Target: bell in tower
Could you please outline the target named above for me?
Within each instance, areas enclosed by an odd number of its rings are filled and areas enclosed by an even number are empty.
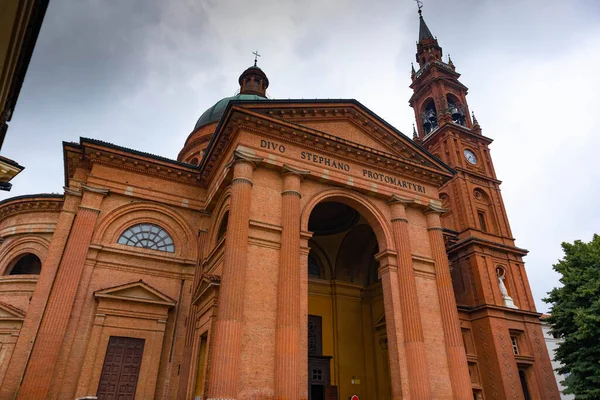
[[[427,134],[433,131],[438,128],[438,119],[437,114],[434,103],[431,98],[426,104],[423,111],[421,115],[423,131]]]
[[[447,111],[451,116],[452,122],[459,125],[466,126],[466,119],[464,107],[456,97],[451,94],[447,94],[446,99],[448,107]]]

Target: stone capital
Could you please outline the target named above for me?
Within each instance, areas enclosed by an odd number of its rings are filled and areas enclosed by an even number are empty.
[[[68,195],[80,197],[82,196],[82,191],[80,190],[76,190],[76,189],[65,186],[63,187],[65,195]]]
[[[90,186],[91,185],[82,184],[81,187],[82,187],[82,191],[85,191],[98,194],[105,196],[105,195],[109,194],[110,190],[106,188],[101,188]]]
[[[415,203],[413,199],[405,198],[399,196],[395,194],[393,194],[390,198],[388,202],[390,203],[388,204],[401,204],[405,206]]]
[[[242,150],[238,148],[238,149],[234,150],[233,157],[231,161],[226,165],[226,169],[230,167],[237,163],[243,162],[250,163],[253,169],[257,167],[259,163],[263,161],[263,157],[258,157],[251,153],[247,151]]]
[[[301,180],[306,176],[310,174],[310,172],[311,171],[298,169],[294,167],[287,164],[283,164],[282,169],[282,175],[286,175],[290,174],[291,175],[295,175],[299,176]]]
[[[442,207],[432,202],[426,207],[425,207],[424,211],[426,214],[429,213],[436,213],[440,215],[449,211],[451,210]]]
[[[392,250],[387,249],[382,251],[381,251],[375,255],[375,259],[379,262],[380,266],[379,269],[393,268],[397,270],[397,252]]]

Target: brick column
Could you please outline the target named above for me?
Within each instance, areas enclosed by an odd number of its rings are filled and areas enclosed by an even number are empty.
[[[277,304],[277,317],[275,351],[275,395],[276,399],[299,400],[300,396],[300,364],[301,359],[300,324],[301,320],[300,311],[301,282],[300,267],[300,185],[304,175],[308,174],[308,171],[300,171],[284,164],[283,173],[283,183],[281,217],[282,230],[278,281]]]
[[[212,363],[208,379],[207,389],[207,399],[237,399],[243,320],[243,304],[247,263],[250,205],[252,189],[252,176],[256,163],[261,160],[236,151],[234,160],[232,164],[233,174],[231,185],[231,196],[223,265],[216,323],[212,348]]]
[[[383,251],[376,255],[376,258],[380,264],[379,271],[381,278],[383,294],[389,360],[391,380],[392,400],[399,400],[408,397],[408,393],[403,394],[403,383],[406,388],[408,381],[406,374],[406,370],[401,364],[405,357],[403,345],[403,330],[401,307],[401,296],[398,283],[398,269],[396,263],[396,255],[388,251]]]
[[[445,247],[440,219],[440,214],[444,210],[430,206],[426,214],[427,224],[433,257],[435,261],[435,267],[436,283],[441,313],[448,364],[451,382],[455,399],[464,400],[469,400],[473,398],[467,360],[461,333],[460,325],[450,272],[449,264]]]
[[[109,190],[93,188],[83,185],[84,193],[68,239],[38,332],[18,395],[18,400],[41,399],[47,398],[53,379],[53,375],[67,327],[82,273],[89,246],[97,219],[102,198],[107,194]]]
[[[406,209],[407,201],[393,195],[390,204],[392,216],[392,228],[398,256],[398,282],[402,300],[400,304],[403,321],[404,344],[405,348],[411,399],[416,400],[432,398],[427,359],[417,294],[416,282],[413,269],[412,256],[408,230],[408,221],[406,215]]]

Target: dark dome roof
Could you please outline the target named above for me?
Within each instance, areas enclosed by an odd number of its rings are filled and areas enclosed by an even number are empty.
[[[206,124],[213,122],[219,121],[223,114],[230,100],[245,100],[249,101],[262,100],[266,100],[265,97],[253,94],[239,94],[229,97],[223,98],[211,107],[204,112],[200,117],[197,122],[194,129],[195,130]]]

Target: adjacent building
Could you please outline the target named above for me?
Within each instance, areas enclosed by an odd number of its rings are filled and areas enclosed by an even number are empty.
[[[555,370],[561,366],[559,362],[554,360],[555,355],[555,351],[558,346],[562,340],[554,337],[550,332],[551,328],[547,321],[545,319],[549,317],[549,314],[543,314],[540,319],[542,323],[542,330],[548,351],[550,355],[556,381],[557,381],[558,387],[561,394],[560,397],[563,400],[571,400],[575,398],[575,395],[565,394],[563,392],[565,388],[561,383],[567,376],[560,374]]]
[[[3,0],[0,6],[0,149],[1,149],[19,94],[48,4],[50,0]],[[0,156],[0,190],[9,190],[13,186],[8,182],[24,169],[18,163],[5,157]]]

